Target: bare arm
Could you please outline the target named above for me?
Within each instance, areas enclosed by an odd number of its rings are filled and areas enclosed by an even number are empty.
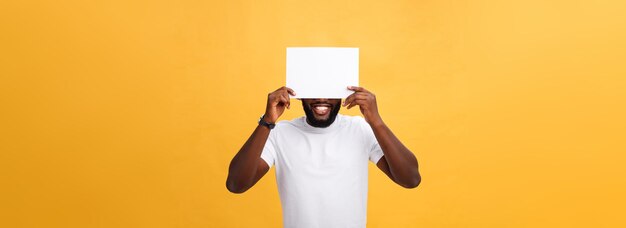
[[[270,129],[264,126],[258,125],[239,151],[234,157],[230,163],[228,177],[226,182],[226,186],[229,191],[235,193],[243,193],[257,183],[268,171],[269,167],[265,161],[260,157],[264,146],[269,136]],[[290,108],[289,95],[295,95],[294,91],[286,87],[282,87],[277,90],[269,94],[264,119],[267,123],[275,123],[280,115],[284,112],[285,108]]]
[[[344,105],[349,109],[356,105],[358,105],[366,120],[372,129],[377,140],[383,151],[384,155],[378,162],[377,165],[386,175],[396,183],[406,188],[415,188],[421,183],[421,177],[419,173],[417,160],[413,153],[407,148],[402,143],[384,123],[378,112],[375,95],[361,87],[350,87],[347,88],[356,92],[346,98]]]
[[[377,165],[380,169],[396,183],[406,188],[415,188],[421,183],[421,177],[419,173],[417,160],[413,153],[404,146],[385,124],[380,125],[372,126],[375,135],[383,151],[384,155],[378,162]]]
[[[260,157],[262,150],[269,135],[270,130],[266,127],[258,125],[252,134],[232,160],[229,167],[229,171],[226,186],[229,191],[235,193],[242,193],[250,188],[268,172],[269,166]]]

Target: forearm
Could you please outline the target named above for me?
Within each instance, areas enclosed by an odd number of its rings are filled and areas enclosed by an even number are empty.
[[[227,188],[230,190],[235,192],[244,190],[244,191],[254,184],[255,175],[258,169],[258,162],[264,146],[269,136],[270,130],[266,127],[258,125],[251,135],[230,163],[227,181]]]
[[[381,119],[380,121],[372,122],[371,126],[378,142],[383,151],[387,164],[388,162],[389,170],[395,181],[406,187],[414,187],[418,185],[421,180],[418,168],[418,163],[414,154],[407,148],[400,141]]]
[[[359,105],[360,110],[366,121],[372,129],[379,144],[383,151],[385,159],[387,164],[381,169],[397,183],[405,187],[410,188],[416,187],[420,183],[421,179],[419,173],[417,160],[411,151],[408,150],[384,123],[378,112],[378,108],[375,95],[369,91],[361,87],[355,86],[348,86],[348,89],[355,92],[347,97],[343,104],[349,109],[355,105]]]
[[[226,185],[230,192],[240,193],[245,191],[251,187],[267,172],[269,168],[260,158],[265,144],[269,137],[271,125],[265,126],[259,124],[245,143],[233,159],[229,167],[229,172]],[[291,89],[284,86],[268,94],[265,113],[262,118],[265,123],[275,123],[282,114],[290,105],[289,95],[295,96],[295,92]]]

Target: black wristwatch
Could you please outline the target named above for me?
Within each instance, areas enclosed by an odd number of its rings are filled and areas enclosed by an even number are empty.
[[[263,120],[264,116],[265,115],[262,115],[259,120],[258,124],[266,127],[271,130],[272,129],[276,126],[275,125],[274,123],[270,123],[266,122]]]

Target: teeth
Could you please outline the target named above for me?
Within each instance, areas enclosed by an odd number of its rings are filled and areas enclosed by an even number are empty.
[[[314,108],[321,111],[325,111],[329,108],[325,106],[318,106]]]

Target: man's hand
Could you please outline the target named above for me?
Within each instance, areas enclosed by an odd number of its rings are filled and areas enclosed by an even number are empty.
[[[269,123],[275,123],[278,119],[284,112],[285,108],[289,109],[290,105],[290,95],[295,96],[295,92],[291,89],[287,87],[283,86],[275,91],[268,94],[267,104],[265,113],[264,120]]]
[[[342,106],[347,106],[347,109],[349,109],[356,105],[359,105],[360,110],[364,117],[367,122],[371,125],[378,125],[383,124],[382,118],[380,116],[378,112],[377,106],[376,99],[375,95],[369,91],[361,87],[352,86],[348,86],[348,90],[356,91],[346,98]]]

